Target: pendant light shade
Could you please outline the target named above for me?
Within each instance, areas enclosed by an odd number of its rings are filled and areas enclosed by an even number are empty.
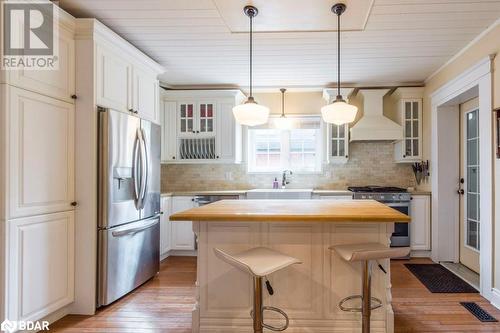
[[[269,117],[269,110],[266,106],[260,105],[256,102],[253,96],[252,76],[253,72],[253,19],[258,13],[257,8],[252,6],[245,6],[244,13],[250,18],[250,93],[248,99],[243,104],[235,106],[232,110],[236,121],[241,125],[254,126],[263,124],[267,122]]]
[[[233,108],[233,114],[236,120],[240,124],[250,126],[254,126],[263,124],[268,121],[269,113],[269,108],[262,105],[256,103],[253,97],[249,97],[245,103],[238,105]]]
[[[337,96],[334,102],[321,108],[322,117],[325,122],[340,125],[353,122],[355,120],[358,109],[357,107],[349,104],[342,97],[340,90],[340,42],[340,16],[345,12],[346,8],[345,4],[340,3],[333,6],[332,10],[337,16],[337,48],[338,52],[337,61]]]
[[[285,103],[284,96],[286,89],[282,88],[280,89],[282,96],[282,110],[281,115],[280,117],[275,119],[274,122],[275,127],[279,129],[283,129],[284,130],[293,128],[294,123],[293,119],[286,117],[285,113],[284,104]]]

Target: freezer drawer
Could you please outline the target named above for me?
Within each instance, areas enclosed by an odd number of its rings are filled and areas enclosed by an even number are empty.
[[[98,230],[99,253],[98,272],[98,292],[97,299],[98,307],[109,304],[118,299],[142,284],[155,275],[159,270],[159,246],[160,228],[159,217],[155,217],[150,219],[144,220],[105,230]]]

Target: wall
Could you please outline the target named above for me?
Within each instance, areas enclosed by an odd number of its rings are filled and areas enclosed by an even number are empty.
[[[356,142],[350,144],[350,159],[346,164],[334,165],[326,165],[322,174],[293,174],[289,188],[340,189],[345,189],[350,185],[389,185],[405,187],[415,186],[414,177],[410,165],[393,163],[393,144],[389,142]],[[272,174],[247,174],[245,164],[238,165],[230,164],[208,164],[200,165],[178,164],[176,165],[162,165],[162,192],[201,190],[250,189],[255,188],[271,188],[274,177],[281,177],[280,173]],[[226,173],[230,173],[231,180],[226,179]]]
[[[460,55],[430,78],[427,80],[424,93],[424,141],[423,154],[426,159],[430,159],[431,153],[431,100],[430,95],[442,86],[481,60],[490,55],[500,53],[500,20],[497,20],[494,27],[476,41]],[[495,195],[495,223],[493,227],[495,235],[494,240],[494,281],[493,286],[498,289],[500,286],[500,247],[495,240],[500,238],[500,195]],[[494,108],[500,107],[500,55],[497,55],[493,62],[493,102]],[[500,159],[495,159],[495,173],[493,181],[495,194],[500,193]],[[419,187],[422,189],[430,190],[430,182]],[[495,140],[495,135],[490,139]]]

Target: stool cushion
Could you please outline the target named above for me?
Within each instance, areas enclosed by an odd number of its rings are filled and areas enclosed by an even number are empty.
[[[406,256],[410,251],[410,247],[388,247],[383,245],[379,243],[362,243],[360,244],[353,244],[339,245],[330,247],[330,249],[335,251],[341,258],[347,261],[363,261],[381,259],[393,258]]]
[[[213,248],[216,256],[230,264],[257,277],[261,277],[265,276],[294,264],[303,263],[298,259],[264,247],[258,247],[235,254],[230,254],[218,248]]]

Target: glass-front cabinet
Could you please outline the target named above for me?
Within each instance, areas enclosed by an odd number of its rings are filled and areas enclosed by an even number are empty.
[[[343,163],[347,162],[348,158],[349,150],[349,139],[348,135],[349,131],[349,124],[341,125],[329,124],[329,136],[328,134],[329,141],[329,163]]]
[[[398,123],[403,127],[403,138],[395,143],[395,158],[396,162],[406,163],[407,162],[411,163],[421,161],[422,159],[422,100],[423,88],[398,88],[392,95],[397,104],[397,117]]]
[[[183,101],[178,103],[178,122],[179,120],[178,131],[180,137],[200,137],[200,135],[215,135],[216,107],[216,102],[185,102]]]
[[[232,110],[234,106],[243,102],[246,98],[240,90],[166,90],[162,89],[160,93],[161,99],[162,153],[161,158],[162,163],[240,163],[242,158],[242,127],[235,122]]]

